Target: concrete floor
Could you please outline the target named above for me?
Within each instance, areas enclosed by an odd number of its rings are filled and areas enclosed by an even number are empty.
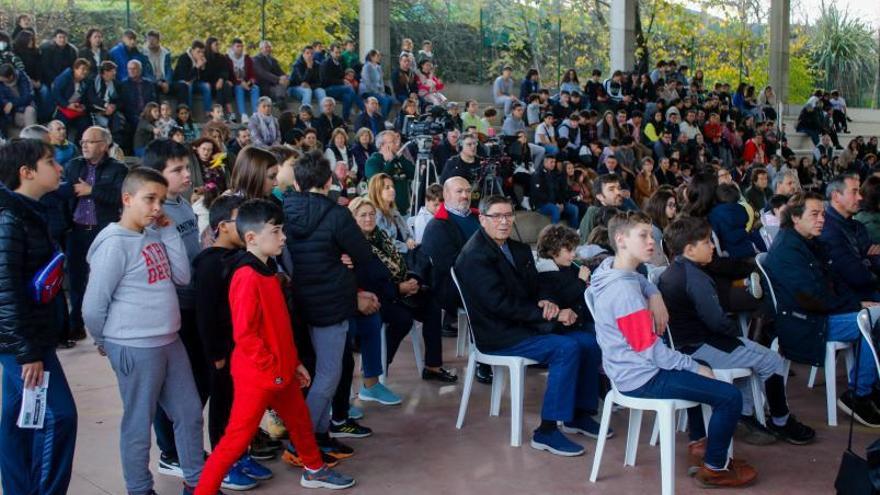
[[[586,456],[565,459],[528,447],[529,432],[537,423],[545,377],[540,370],[530,370],[526,386],[524,447],[509,447],[509,400],[506,395],[501,417],[488,417],[489,387],[475,383],[466,424],[462,430],[454,429],[462,385],[444,386],[418,379],[408,340],[402,347],[387,384],[404,398],[402,406],[390,407],[368,404],[363,424],[374,429],[372,438],[348,441],[357,451],[354,457],[341,463],[338,469],[357,478],[358,484],[349,494],[479,494],[484,495],[606,493],[626,494],[659,493],[659,449],[647,444],[654,415],[646,414],[636,467],[622,467],[627,415],[623,412],[614,413],[612,426],[618,434],[608,441],[598,484],[588,483],[588,473],[592,464],[595,442],[582,436],[576,440],[586,446]],[[89,343],[81,342],[76,348],[59,352],[79,409],[79,435],[70,495],[125,494],[119,458],[119,421],[122,412],[114,375],[106,360],[100,357]],[[735,455],[749,460],[760,471],[757,483],[746,490],[751,494],[825,494],[833,492],[833,482],[846,441],[848,416],[840,414],[841,427],[826,426],[824,388],[820,383],[814,390],[806,389],[807,367],[795,366],[796,375],[789,382],[791,408],[799,418],[817,429],[817,441],[813,445],[798,447],[782,443],[760,448],[737,442]],[[266,463],[276,475],[252,492],[262,494],[308,493],[297,484],[300,472],[277,460]],[[686,434],[677,434],[676,486],[679,494],[702,493],[685,474]],[[180,479],[157,475],[155,490],[161,495],[180,493]],[[879,432],[856,426],[855,442],[859,452],[878,436]],[[467,360],[448,358],[447,365],[462,374]],[[444,339],[446,356],[454,355],[454,339]],[[154,463],[159,454],[153,449]]]

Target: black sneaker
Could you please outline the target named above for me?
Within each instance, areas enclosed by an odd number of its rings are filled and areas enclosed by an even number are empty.
[[[254,459],[263,461],[273,459],[277,456],[279,449],[268,444],[269,437],[258,428],[258,432],[254,437],[250,445],[249,455]]]
[[[493,374],[491,366],[480,363],[478,362],[475,375],[478,382],[484,384],[491,385],[493,380]]]
[[[742,416],[738,422],[735,433],[735,438],[748,444],[753,445],[768,445],[776,442],[777,438],[775,434],[759,423],[754,416]]]
[[[338,460],[346,459],[354,455],[354,449],[338,441],[338,440],[327,435],[328,436],[316,438],[318,446],[322,452]]]
[[[329,434],[331,438],[365,438],[372,435],[372,430],[359,424],[354,419],[347,419],[340,423],[333,421],[332,420],[329,429]]]
[[[184,477],[182,469],[181,470],[179,459],[176,457],[161,453],[159,458],[157,471],[161,474],[183,478]]]
[[[455,383],[458,379],[457,375],[452,374],[448,370],[441,368],[437,371],[431,370],[425,367],[422,372],[422,380],[434,380],[446,383]]]
[[[870,396],[861,397],[855,396],[850,389],[840,396],[837,402],[838,407],[846,413],[852,415],[855,420],[866,426],[874,428],[880,428],[880,412],[875,408]]]
[[[772,432],[780,439],[795,445],[804,445],[812,442],[815,437],[815,430],[810,427],[799,422],[794,415],[789,415],[787,422],[784,426],[776,426],[772,421],[772,419],[767,422],[767,429]]]

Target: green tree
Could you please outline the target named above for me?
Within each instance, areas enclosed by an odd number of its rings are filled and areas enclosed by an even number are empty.
[[[234,37],[242,38],[247,43],[256,44],[261,38],[261,0],[149,0],[143,2],[142,15],[144,28],[155,28],[161,31],[164,41],[176,55],[186,50],[194,39],[204,39],[209,36],[218,37],[224,46]],[[350,33],[346,26],[346,20],[355,17],[358,3],[348,0],[300,0],[294,4],[283,0],[266,0],[266,38],[273,42],[274,54],[285,68],[291,64],[305,44],[320,40],[325,43],[344,40]]]
[[[856,102],[861,102],[862,95],[873,81],[877,68],[877,47],[871,29],[863,20],[849,17],[848,12],[839,10],[834,4],[827,6],[823,4],[821,15],[814,26],[810,44],[811,59],[827,89],[837,88]]]

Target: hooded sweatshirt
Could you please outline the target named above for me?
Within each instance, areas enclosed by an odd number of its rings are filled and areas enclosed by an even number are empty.
[[[210,308],[210,311],[196,311],[196,319],[199,333],[206,356],[211,362],[229,358],[233,345],[233,332],[229,302],[229,287],[234,264],[239,261],[243,251],[213,246],[205,249],[193,259],[193,284],[195,291],[195,300],[197,308]]]
[[[184,244],[188,261],[192,262],[200,252],[201,248],[197,217],[194,212],[192,206],[181,195],[174,199],[167,198],[162,208],[167,217],[171,219]],[[191,280],[189,283],[178,285],[177,290],[181,309],[190,309],[195,308],[195,290]]]
[[[229,299],[235,344],[231,360],[231,372],[236,382],[247,383],[251,386],[266,389],[280,389],[291,385],[299,361],[289,314],[279,280],[275,277],[276,271],[247,251],[237,256],[236,268],[230,284]]]
[[[180,327],[180,314],[175,285],[187,285],[190,279],[190,265],[183,242],[174,226],[158,229],[148,228],[141,232],[130,230],[116,223],[111,223],[100,232],[88,251],[87,260],[90,266],[90,275],[83,302],[83,316],[85,325],[99,346],[106,340],[121,345],[144,348],[163,346],[175,341]]]
[[[691,357],[670,349],[654,332],[653,320],[647,304],[647,298],[659,293],[658,289],[643,276],[635,271],[613,269],[614,258],[606,258],[593,274],[587,294],[593,296],[595,324],[597,339],[602,351],[604,371],[618,390],[625,393],[643,386],[661,370],[685,370],[697,372],[698,364]]]

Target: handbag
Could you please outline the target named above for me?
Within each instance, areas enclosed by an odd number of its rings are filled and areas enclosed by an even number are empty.
[[[36,272],[29,285],[29,291],[33,301],[38,304],[47,304],[51,302],[62,288],[64,277],[64,262],[66,257],[63,252],[58,252],[53,256],[49,262]]]
[[[68,121],[72,121],[77,119],[85,115],[87,113],[83,110],[78,110],[72,109],[68,107],[64,107],[58,106],[58,110]]]
[[[848,445],[842,456],[840,467],[834,484],[837,495],[872,495],[878,493],[872,483],[868,461],[852,450],[852,441],[854,421],[854,417],[851,413],[849,428]],[[860,337],[857,342],[855,350],[856,355],[855,370],[859,365],[860,351],[863,339]],[[852,388],[857,389],[858,379],[858,372]]]

